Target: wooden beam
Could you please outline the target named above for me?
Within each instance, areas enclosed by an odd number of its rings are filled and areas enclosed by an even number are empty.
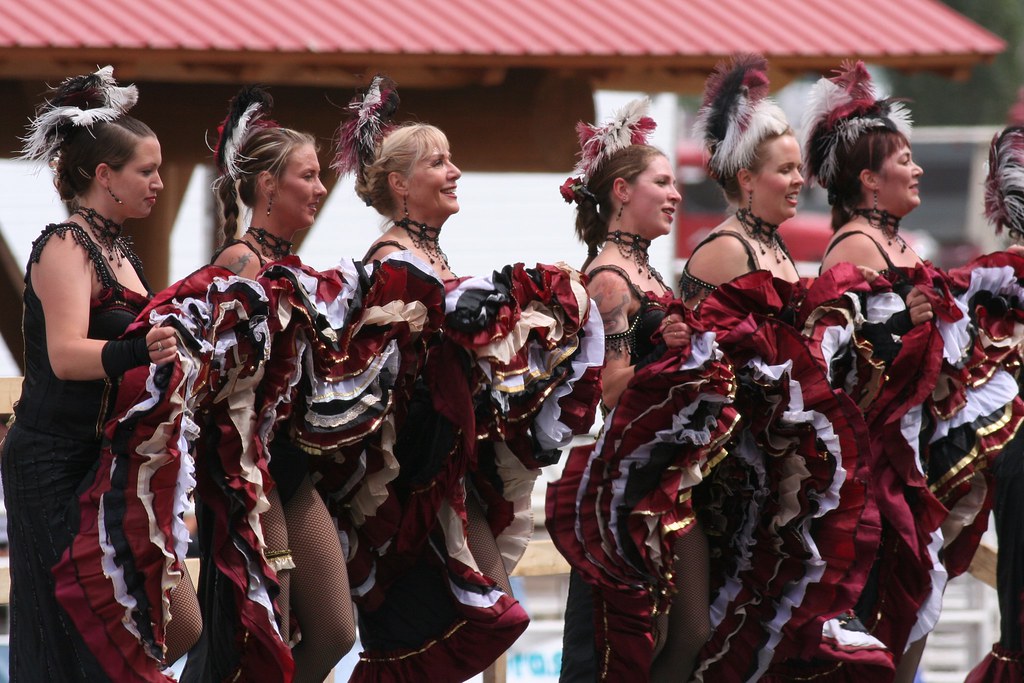
[[[610,69],[641,74],[641,80],[625,86],[631,90],[654,90],[642,77],[642,73],[660,74],[654,82],[662,83],[663,74],[672,74],[690,82],[695,74],[702,82],[715,63],[730,56],[726,54],[534,54],[361,53],[328,51],[291,52],[242,50],[235,51],[94,47],[70,48],[0,47],[0,78],[36,81],[55,81],[70,74],[93,71],[97,64],[114,64],[121,78],[183,83],[238,84],[256,81],[270,84],[349,88],[364,83],[376,70],[390,73],[403,87],[444,89],[493,84],[500,73],[526,69],[572,71],[573,77],[593,82]],[[934,72],[958,79],[980,63],[990,62],[994,56],[971,53],[891,54],[767,54],[774,68],[797,72],[828,72],[846,59],[862,58],[873,64],[900,69]],[[690,92],[690,85],[666,80],[665,92]]]
[[[4,235],[0,232],[0,335],[20,369],[24,373],[24,340],[22,328],[23,315],[24,265],[18,263]]]

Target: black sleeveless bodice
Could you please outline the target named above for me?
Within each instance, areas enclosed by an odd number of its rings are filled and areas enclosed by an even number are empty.
[[[651,340],[652,335],[657,331],[665,314],[664,306],[651,298],[634,284],[622,269],[614,265],[604,265],[595,268],[588,273],[590,278],[601,272],[613,272],[619,275],[627,284],[633,297],[640,302],[640,309],[632,316],[627,319],[629,326],[625,332],[605,335],[606,347],[626,350],[629,354],[631,366],[654,351],[655,345]]]
[[[31,267],[38,262],[46,242],[55,235],[63,239],[72,238],[85,249],[101,283],[100,295],[90,302],[89,339],[112,340],[120,336],[146,305],[147,297],[122,286],[113,274],[98,245],[90,239],[81,227],[73,223],[48,225],[33,244],[25,278],[23,329],[25,344],[25,374],[20,398],[15,408],[16,419],[19,425],[74,439],[95,439],[99,437],[113,397],[116,379],[88,380],[60,380],[54,373],[50,363],[46,341],[46,328],[42,305],[32,286]],[[148,291],[141,264],[133,252],[127,256]]]

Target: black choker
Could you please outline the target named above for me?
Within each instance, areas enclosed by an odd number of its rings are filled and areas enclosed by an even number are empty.
[[[74,212],[85,221],[96,240],[106,253],[108,260],[120,266],[124,257],[130,250],[130,246],[122,235],[122,226],[114,221],[103,216],[93,209],[88,207],[80,207]]]
[[[283,259],[291,253],[292,246],[292,242],[273,234],[262,228],[250,226],[247,230],[245,234],[250,235],[259,246],[263,256],[275,260]]]
[[[651,241],[636,234],[616,230],[608,234],[607,241],[614,243],[617,247],[621,256],[626,259],[632,259],[638,268],[638,274],[642,275],[645,268],[650,276],[664,286],[660,273],[650,264],[648,251]]]
[[[880,210],[876,208],[869,209],[855,209],[852,211],[853,215],[866,218],[869,224],[873,227],[881,231],[886,239],[889,246],[892,246],[894,241],[899,244],[901,253],[905,252],[908,245],[898,231],[901,218],[894,215],[884,210]]]
[[[406,216],[393,224],[403,229],[409,234],[415,247],[422,250],[427,256],[432,265],[436,263],[435,258],[441,261],[446,269],[450,270],[447,257],[439,245],[440,228],[436,228],[413,220]]]
[[[758,244],[761,254],[766,256],[768,248],[774,251],[777,264],[783,262],[785,254],[778,232],[778,224],[769,223],[753,213],[750,209],[741,208],[736,211],[735,215],[747,236]]]

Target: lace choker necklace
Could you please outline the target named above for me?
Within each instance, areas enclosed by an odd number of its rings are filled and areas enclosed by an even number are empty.
[[[785,256],[781,241],[778,235],[778,224],[769,223],[756,215],[749,209],[741,208],[736,211],[735,215],[747,236],[757,243],[761,254],[766,256],[768,248],[773,251],[777,263],[782,263]]]
[[[262,228],[250,226],[246,231],[245,235],[250,235],[260,248],[260,252],[266,257],[275,260],[283,259],[291,253],[292,246],[292,242],[273,234]]]
[[[74,213],[79,216],[85,221],[97,242],[105,252],[109,262],[116,262],[119,267],[129,249],[128,241],[122,235],[122,225],[103,216],[93,209],[88,207],[79,207]]]
[[[432,265],[436,263],[435,259],[440,260],[446,269],[450,269],[447,257],[439,245],[440,228],[436,228],[413,220],[406,216],[393,224],[403,229],[408,233],[415,247],[422,250],[427,256]]]
[[[660,273],[650,264],[648,251],[651,241],[636,234],[615,230],[608,234],[607,241],[615,244],[621,256],[625,259],[630,259],[637,265],[638,274],[642,275],[645,268],[650,276],[664,286]]]
[[[869,224],[873,227],[881,231],[889,246],[893,245],[894,241],[899,245],[901,253],[905,252],[908,245],[898,231],[901,218],[894,215],[884,210],[880,210],[876,208],[869,209],[855,209],[852,211],[853,215],[866,218]]]

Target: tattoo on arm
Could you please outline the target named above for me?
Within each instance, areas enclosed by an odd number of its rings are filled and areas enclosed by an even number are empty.
[[[233,262],[227,264],[225,267],[237,275],[239,275],[244,272],[252,257],[250,254],[242,254],[236,258]]]
[[[627,313],[630,302],[629,294],[622,293],[617,304],[613,301],[614,293],[604,297],[594,296],[600,310],[606,334],[613,334],[625,332],[628,328],[628,317]],[[605,350],[605,360],[629,359],[629,352],[625,345],[618,339],[619,343],[607,343]]]

